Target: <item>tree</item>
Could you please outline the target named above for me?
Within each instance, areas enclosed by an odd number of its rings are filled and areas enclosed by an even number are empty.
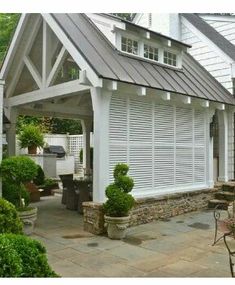
[[[125,20],[132,21],[134,17],[136,14],[137,13],[112,13],[112,15],[120,17],[124,19]]]
[[[0,33],[0,64],[1,64],[6,52],[9,45],[15,29],[19,19],[20,15],[21,14],[11,13],[0,13],[0,28],[1,26]]]

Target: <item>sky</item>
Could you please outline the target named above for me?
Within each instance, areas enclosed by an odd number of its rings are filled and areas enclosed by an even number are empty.
[[[10,0],[0,0],[0,12],[56,12],[60,13],[71,12],[102,12],[106,13],[115,12],[153,12],[157,13],[178,12],[208,12],[213,13],[217,12],[222,13],[235,13],[235,1],[231,0],[192,0],[169,0],[165,2],[157,0],[88,0],[84,1],[78,0]],[[167,3],[167,5],[163,5],[162,3]]]

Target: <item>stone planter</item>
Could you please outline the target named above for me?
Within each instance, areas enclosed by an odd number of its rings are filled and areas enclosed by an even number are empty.
[[[23,230],[24,234],[29,235],[31,235],[33,233],[34,227],[35,222],[37,218],[37,209],[35,206],[24,211],[18,211],[18,214],[23,223]]]
[[[107,228],[108,237],[111,239],[115,239],[119,240],[125,238],[126,234],[126,231],[129,224],[130,216],[124,217],[114,217],[106,216],[105,214],[104,219],[105,221],[105,225]]]

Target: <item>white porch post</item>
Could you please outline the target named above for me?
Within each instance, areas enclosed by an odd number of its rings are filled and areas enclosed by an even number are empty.
[[[10,108],[9,113],[10,127],[6,132],[7,146],[7,151],[9,156],[14,156],[16,153],[16,125],[18,113],[16,109],[14,108]]]
[[[90,134],[92,126],[92,120],[82,120],[81,123],[82,123],[83,135],[83,163],[84,175],[90,175],[91,173],[90,162],[91,164],[90,151]]]
[[[227,182],[228,180],[228,119],[227,112],[225,111],[218,111],[219,131],[219,174],[218,181]]]
[[[0,80],[0,139],[1,137],[0,142],[0,163],[2,160],[2,141],[3,125],[3,100],[4,90],[4,86],[5,82],[2,80]],[[2,181],[0,178],[0,197],[2,197]]]
[[[109,182],[109,106],[112,92],[107,91],[100,88],[91,88],[91,92],[92,100],[94,115],[94,154],[93,177],[93,202],[104,202],[105,198],[105,189]]]

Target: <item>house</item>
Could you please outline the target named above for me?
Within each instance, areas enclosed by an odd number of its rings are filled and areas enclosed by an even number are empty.
[[[211,75],[215,78],[234,96],[235,72],[235,15],[213,14],[154,14],[150,13],[142,14],[140,13],[135,16],[134,22],[182,41],[192,46],[188,51]],[[234,131],[232,127],[228,135],[229,144],[228,149],[229,179],[235,179],[234,170]],[[219,153],[218,149],[219,145],[218,140],[219,142],[218,132],[214,139],[214,174],[216,171],[216,167],[219,163]],[[231,118],[230,124],[234,125],[234,118]],[[214,180],[217,180],[217,175],[215,175]],[[215,116],[215,122],[218,120]]]
[[[15,154],[15,124],[18,114],[45,115],[81,119],[85,138],[84,165],[89,173],[89,162],[90,130],[94,127],[93,203],[102,203],[105,199],[105,188],[112,180],[112,173],[115,163],[124,162],[130,166],[130,176],[134,177],[135,185],[133,194],[146,208],[144,215],[150,210],[148,202],[158,204],[160,200],[156,197],[165,195],[159,212],[166,210],[169,215],[169,195],[178,193],[179,202],[171,204],[174,214],[182,213],[185,206],[187,211],[205,206],[206,198],[199,195],[211,195],[210,192],[200,192],[213,187],[213,116],[217,113],[219,128],[219,167],[218,180],[228,181],[231,166],[228,161],[229,135],[231,131],[235,100],[225,88],[190,55],[190,45],[111,15],[101,14],[23,14],[20,20],[0,73],[1,82],[0,98],[4,98],[4,110],[12,124],[7,133],[9,152]],[[185,201],[191,200],[197,201],[191,204]],[[193,198],[187,193],[196,193]]]

